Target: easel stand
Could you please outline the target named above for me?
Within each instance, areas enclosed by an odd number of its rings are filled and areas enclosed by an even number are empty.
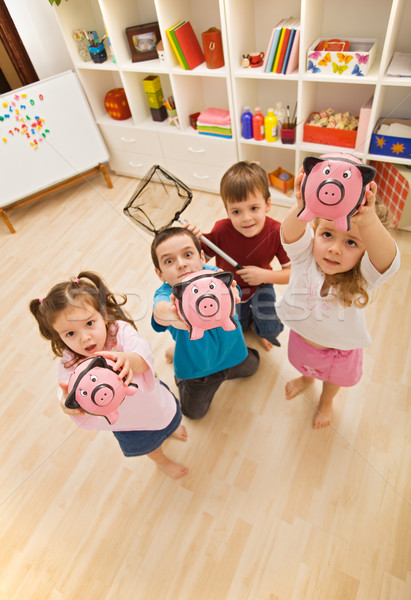
[[[0,216],[12,234],[16,232],[7,215],[6,211],[23,206],[28,203],[38,199],[55,191],[61,190],[70,185],[82,180],[89,175],[97,173],[102,173],[106,180],[108,188],[114,188],[109,175],[109,174],[105,165],[100,163],[91,169],[50,187],[11,204],[5,207],[0,207]]]

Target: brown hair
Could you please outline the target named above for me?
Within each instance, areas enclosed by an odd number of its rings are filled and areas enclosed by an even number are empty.
[[[75,278],[55,285],[44,298],[30,300],[29,307],[38,324],[41,336],[51,342],[52,351],[56,356],[61,357],[64,349],[69,349],[74,356],[73,364],[84,357],[73,352],[62,340],[53,327],[54,322],[60,313],[69,306],[76,306],[87,302],[107,320],[107,333],[115,338],[116,330],[114,324],[116,320],[124,320],[137,329],[132,319],[121,307],[128,300],[125,295],[120,295],[121,301],[117,301],[115,295],[109,290],[104,282],[97,274],[87,271],[83,271]]]
[[[361,272],[361,261],[359,261],[352,269],[346,272],[333,275],[326,275],[326,281],[333,287],[339,301],[346,307],[353,306],[357,308],[364,308],[371,300],[367,290],[367,284]],[[392,224],[391,214],[389,210],[383,202],[377,198],[375,205],[375,211],[382,224],[389,230]],[[313,221],[315,230],[320,220],[316,217]]]
[[[267,174],[262,167],[255,163],[244,161],[240,161],[229,168],[222,177],[220,185],[220,194],[226,208],[229,203],[240,202],[246,201],[248,197],[256,192],[260,192],[266,202],[270,199],[270,194]]]
[[[154,266],[161,271],[160,267],[157,254],[157,247],[163,242],[171,237],[179,235],[186,235],[191,238],[200,255],[202,250],[200,242],[196,235],[187,229],[182,227],[171,227],[164,229],[157,234],[154,239],[151,246],[151,255]]]

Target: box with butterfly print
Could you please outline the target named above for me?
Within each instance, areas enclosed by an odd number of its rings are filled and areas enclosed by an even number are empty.
[[[309,48],[307,52],[307,60],[306,69],[309,74],[344,76],[365,76],[369,71],[375,57],[376,51],[376,39],[353,38],[345,40],[341,50],[331,50],[330,48],[336,48],[335,40],[325,40],[320,38],[315,41]],[[325,48],[318,51],[317,46]],[[330,42],[327,49],[327,41]]]

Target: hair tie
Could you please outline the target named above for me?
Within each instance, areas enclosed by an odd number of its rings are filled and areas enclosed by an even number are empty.
[[[45,298],[39,298],[38,300],[40,305],[41,304],[42,304],[44,299]]]
[[[77,284],[79,283],[79,279],[77,276],[74,280],[74,283]]]

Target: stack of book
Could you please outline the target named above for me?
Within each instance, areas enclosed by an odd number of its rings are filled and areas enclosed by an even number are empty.
[[[196,129],[201,134],[228,138],[232,138],[231,119],[230,114],[228,110],[213,108],[208,108],[198,116]]]
[[[300,35],[300,20],[294,16],[287,19],[283,19],[273,28],[272,32],[265,56],[263,67],[264,72],[268,73],[287,74],[292,73],[298,66],[299,43]]]
[[[195,34],[190,22],[180,21],[165,31],[167,35],[171,45],[182,68],[186,70],[191,70],[204,62],[205,58],[201,47]]]

